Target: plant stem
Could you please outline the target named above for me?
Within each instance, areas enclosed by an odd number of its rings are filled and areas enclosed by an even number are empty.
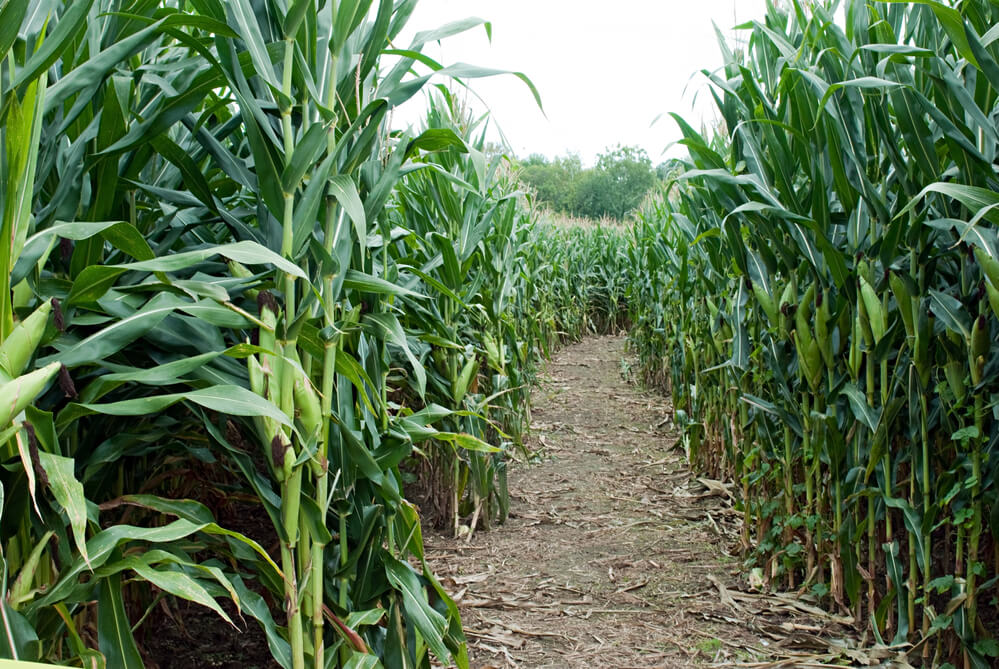
[[[971,459],[972,463],[972,515],[970,533],[968,541],[967,572],[966,576],[967,592],[967,625],[969,634],[975,634],[977,614],[977,586],[976,581],[978,565],[978,556],[982,526],[981,477],[981,448],[984,438],[984,425],[985,403],[981,392],[976,392],[974,406],[975,413],[974,420],[978,434],[972,441]]]

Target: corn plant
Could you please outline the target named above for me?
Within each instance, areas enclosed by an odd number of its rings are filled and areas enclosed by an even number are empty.
[[[6,90],[0,98],[0,107],[5,111],[0,126],[0,232],[6,244],[0,256],[0,393],[0,438],[3,462],[19,460],[23,467],[26,491],[0,481],[0,511],[13,518],[0,551],[0,619],[3,623],[0,639],[0,653],[15,658],[33,658],[29,644],[37,639],[23,615],[17,611],[30,597],[36,582],[45,583],[49,566],[41,564],[41,557],[55,532],[50,530],[39,538],[32,532],[31,511],[16,497],[7,502],[7,493],[30,498],[37,509],[38,486],[49,481],[48,472],[55,478],[64,463],[53,456],[42,459],[26,411],[61,369],[57,362],[26,372],[49,322],[52,302],[44,302],[22,321],[15,318],[15,307],[28,308],[31,298],[22,285],[12,285],[11,276],[30,227],[30,203],[33,190],[46,79],[42,76],[27,82],[22,92]],[[0,11],[5,29],[0,41],[0,75],[9,80],[15,75],[14,66],[24,64],[10,52],[27,8],[8,3]],[[70,486],[75,482],[70,474],[70,480],[58,486],[58,494],[74,513],[79,513],[81,499]],[[82,517],[73,520],[73,528],[79,540]]]

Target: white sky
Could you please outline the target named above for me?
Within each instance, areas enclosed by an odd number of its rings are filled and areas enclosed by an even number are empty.
[[[654,164],[663,161],[666,147],[680,138],[675,122],[664,113],[675,111],[696,127],[714,117],[713,104],[701,69],[714,70],[722,65],[712,20],[732,42],[732,26],[765,16],[765,0],[420,0],[399,45],[407,47],[414,32],[434,28],[449,22],[473,16],[492,22],[494,36],[490,45],[483,27],[424,48],[426,53],[446,65],[459,62],[526,73],[539,89],[547,118],[537,107],[526,85],[511,75],[471,81],[473,89],[485,100],[515,153],[522,157],[538,152],[551,157],[577,151],[585,164],[592,164],[597,154],[617,144],[645,147]],[[397,125],[419,120],[421,100],[398,115]],[[684,155],[683,147],[674,147],[666,156]]]

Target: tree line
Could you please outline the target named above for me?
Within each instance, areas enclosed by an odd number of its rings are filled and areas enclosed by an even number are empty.
[[[599,154],[594,167],[584,168],[578,154],[572,154],[550,159],[540,154],[532,154],[521,162],[520,181],[534,192],[536,201],[561,214],[597,219],[608,218],[622,220],[641,203],[646,194],[668,173],[670,162],[654,166],[646,151],[636,146],[619,146]]]

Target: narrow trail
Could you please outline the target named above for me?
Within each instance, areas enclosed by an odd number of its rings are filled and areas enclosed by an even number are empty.
[[[769,662],[796,656],[795,648],[811,647],[810,660],[825,643],[817,633],[828,632],[831,617],[809,617],[797,600],[746,593],[737,552],[740,518],[722,486],[700,484],[687,468],[669,417],[669,400],[629,383],[624,337],[591,337],[558,353],[535,392],[532,419],[532,448],[541,452],[540,464],[512,464],[510,472],[511,516],[505,525],[465,540],[427,533],[427,551],[433,568],[460,604],[474,668],[498,667],[686,667],[709,666],[796,666]]]

